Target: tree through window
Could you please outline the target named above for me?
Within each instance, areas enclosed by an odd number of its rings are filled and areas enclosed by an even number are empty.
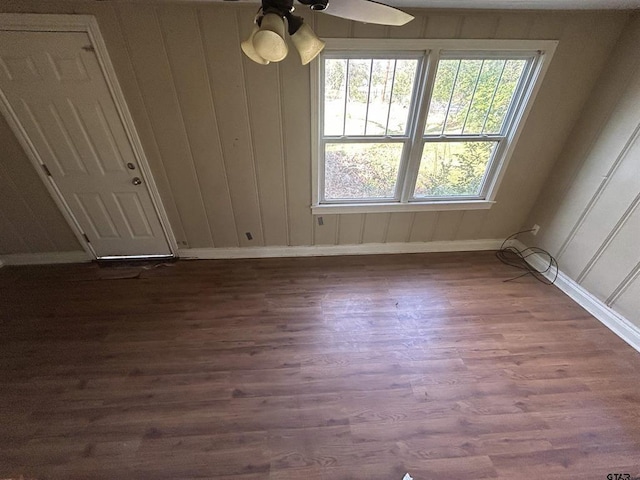
[[[419,51],[403,50],[388,52],[327,50],[320,59],[319,187],[317,204],[416,203],[450,202],[487,199],[529,99],[539,72],[543,52],[536,50],[483,50],[461,51],[440,49]]]

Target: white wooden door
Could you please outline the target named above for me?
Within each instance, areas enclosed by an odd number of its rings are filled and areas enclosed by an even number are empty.
[[[49,32],[1,31],[0,36],[0,87],[43,168],[54,182],[69,210],[97,257],[171,255],[171,250],[150,194],[88,35],[83,32]]]

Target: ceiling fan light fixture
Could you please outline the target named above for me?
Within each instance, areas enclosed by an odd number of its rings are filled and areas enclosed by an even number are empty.
[[[271,63],[259,55],[255,50],[253,42],[255,34],[259,31],[259,26],[255,23],[249,38],[241,43],[241,48],[247,57],[259,64],[265,65]]]
[[[288,50],[285,38],[285,26],[283,18],[279,15],[274,13],[267,13],[263,18],[257,32],[253,35],[252,44],[258,56],[270,62],[278,62],[282,60],[287,56]]]
[[[318,38],[309,25],[303,23],[291,37],[293,43],[300,56],[301,61],[303,65],[306,65],[319,55],[325,46],[325,42]]]
[[[287,31],[299,55],[302,63],[306,65],[319,55],[325,46],[325,42],[318,38],[311,28],[304,23],[304,18],[294,15],[294,0],[261,0],[261,6],[254,21],[257,25],[253,29],[249,38],[241,44],[243,52],[251,59],[260,64],[265,64],[282,61],[288,54],[286,37]],[[350,20],[383,25],[402,26],[415,17],[388,5],[372,0],[342,0],[330,3],[330,0],[296,0],[302,4],[309,7],[312,11],[319,11]]]

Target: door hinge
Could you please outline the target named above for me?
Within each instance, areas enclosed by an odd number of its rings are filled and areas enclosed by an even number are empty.
[[[50,177],[52,176],[50,171],[46,165],[45,164],[41,164],[41,166],[46,175]]]
[[[86,45],[88,46],[83,46],[82,49],[88,52],[95,52],[95,49],[93,45]]]
[[[87,243],[90,243],[90,241],[88,237],[84,232],[83,234],[82,234]]]

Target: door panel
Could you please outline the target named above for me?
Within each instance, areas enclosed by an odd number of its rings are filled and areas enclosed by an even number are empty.
[[[101,196],[97,194],[74,194],[77,203],[78,209],[86,219],[93,237],[97,237],[105,239],[119,238],[118,230],[114,223],[113,219],[103,201]]]
[[[92,147],[104,172],[121,172],[125,171],[125,161],[110,128],[102,106],[98,102],[88,110],[85,109],[77,114],[78,122],[82,124],[87,134],[88,141],[91,142]]]
[[[113,197],[126,223],[126,226],[131,236],[137,238],[148,237],[152,237],[153,233],[142,206],[137,195],[129,192],[123,193],[114,193]]]
[[[42,78],[38,72],[34,63],[30,57],[15,57],[9,54],[0,58],[0,65],[6,78],[7,78],[11,81],[22,82],[24,83],[42,81]]]
[[[45,164],[74,217],[88,238],[98,257],[123,255],[172,255],[167,240],[149,192],[144,181],[136,185],[133,180],[142,176],[133,150],[87,34],[79,32],[12,32],[0,32],[0,86],[41,160]]]

